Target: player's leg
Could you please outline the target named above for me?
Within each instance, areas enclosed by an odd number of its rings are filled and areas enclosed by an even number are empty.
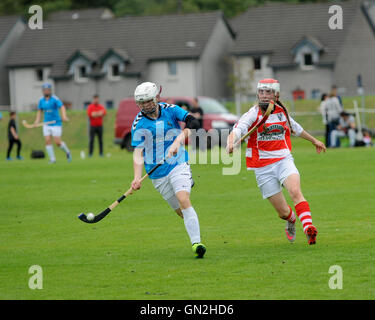
[[[350,129],[348,130],[348,134],[350,145],[350,147],[354,147],[355,146],[356,138],[356,133],[354,129]]]
[[[269,197],[268,199],[271,204],[277,212],[280,218],[287,221],[286,222],[285,231],[288,241],[293,242],[295,241],[296,235],[296,231],[295,226],[296,216],[294,212],[290,206],[288,204],[282,192],[282,191],[279,192]]]
[[[103,156],[103,127],[101,126],[99,127],[97,127],[97,132],[99,144],[99,155],[102,156]]]
[[[286,220],[286,224],[285,231],[287,238],[290,242],[294,241],[296,236],[295,225],[295,214],[291,208],[288,204],[283,194],[279,177],[279,169],[283,162],[280,161],[278,162],[259,169],[255,170],[255,174],[258,187],[259,187],[263,197],[263,199],[268,199],[269,201],[276,211],[281,219]]]
[[[190,198],[190,194],[191,188],[194,183],[192,177],[190,166],[186,163],[182,163],[175,168],[171,171],[168,177],[173,189],[183,216],[185,228],[190,238],[192,245],[193,252],[195,253],[197,258],[202,258],[206,251],[206,247],[201,243],[200,228],[198,216],[194,208],[191,203]]]
[[[22,146],[22,144],[20,140],[19,139],[14,142],[17,144],[17,159],[19,160],[23,160],[23,158],[20,154]]]
[[[55,163],[56,161],[56,160],[52,143],[52,137],[51,139],[52,131],[51,126],[48,126],[44,125],[43,128],[43,133],[45,140],[45,146],[49,159],[49,163]]]
[[[14,142],[14,139],[8,139],[8,144],[9,142],[7,152],[7,157],[6,159],[10,161],[11,159],[12,161],[11,155],[10,157],[13,146]]]
[[[53,126],[53,136],[55,144],[63,151],[64,151],[67,157],[68,162],[70,162],[72,159],[70,151],[65,142],[61,140],[62,132],[62,127],[60,126]]]
[[[316,242],[317,229],[312,223],[311,211],[308,203],[304,197],[301,190],[300,183],[300,174],[291,174],[284,180],[283,184],[288,191],[292,200],[293,201],[297,216],[298,216],[302,224],[304,233],[306,234],[309,244],[315,244]]]
[[[92,157],[94,145],[95,132],[95,128],[92,126],[90,126],[89,133],[89,157]]]

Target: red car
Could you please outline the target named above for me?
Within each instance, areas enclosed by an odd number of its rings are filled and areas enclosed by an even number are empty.
[[[238,120],[237,116],[229,112],[223,105],[213,98],[205,97],[198,97],[198,103],[203,111],[203,128],[207,131],[211,129],[216,129],[220,131],[223,129],[231,129]],[[134,118],[140,111],[133,98],[126,98],[121,101],[116,115],[115,130],[115,143],[132,152],[131,141],[131,128]],[[169,103],[175,104],[179,106],[186,106],[188,112],[191,107],[194,99],[190,97],[162,97],[161,102],[166,101]],[[220,139],[217,143],[221,144]]]

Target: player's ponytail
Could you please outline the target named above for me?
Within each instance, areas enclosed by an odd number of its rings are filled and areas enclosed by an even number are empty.
[[[295,132],[292,127],[290,120],[289,114],[286,108],[281,102],[282,101],[278,100],[275,102],[282,108],[285,113],[289,127],[292,134],[296,133]]]

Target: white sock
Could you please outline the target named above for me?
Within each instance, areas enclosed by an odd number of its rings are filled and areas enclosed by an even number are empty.
[[[192,244],[201,242],[200,233],[200,229],[199,224],[198,217],[193,207],[189,207],[189,208],[181,210],[183,214],[185,227],[190,238]]]
[[[54,150],[52,145],[46,145],[46,150],[48,155],[50,159],[50,161],[56,161],[55,155],[54,154]]]
[[[64,141],[62,141],[60,147],[65,153],[70,153],[70,151]]]

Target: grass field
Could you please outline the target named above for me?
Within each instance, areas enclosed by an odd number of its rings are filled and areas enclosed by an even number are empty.
[[[299,221],[296,243],[288,243],[284,234],[284,221],[280,220],[267,201],[262,200],[253,175],[243,167],[240,175],[222,176],[222,165],[191,165],[196,183],[191,198],[200,219],[202,238],[208,249],[206,257],[200,260],[194,259],[182,220],[171,210],[148,181],[144,182],[142,189],[127,199],[112,213],[97,225],[82,224],[76,217],[81,211],[99,213],[127,189],[132,178],[132,154],[108,147],[112,157],[79,159],[80,146],[73,148],[73,162],[68,165],[61,150],[56,150],[58,161],[56,165],[48,165],[46,160],[0,161],[0,299],[375,299],[374,221],[374,148],[328,150],[327,154],[317,155],[309,142],[293,138],[295,162],[302,176],[302,189],[311,206],[313,221],[319,231],[317,245],[308,246]],[[31,265],[40,265],[43,269],[43,290],[31,290],[28,286],[29,277],[28,270]],[[343,290],[332,290],[328,287],[329,267],[337,264],[343,268]]]

